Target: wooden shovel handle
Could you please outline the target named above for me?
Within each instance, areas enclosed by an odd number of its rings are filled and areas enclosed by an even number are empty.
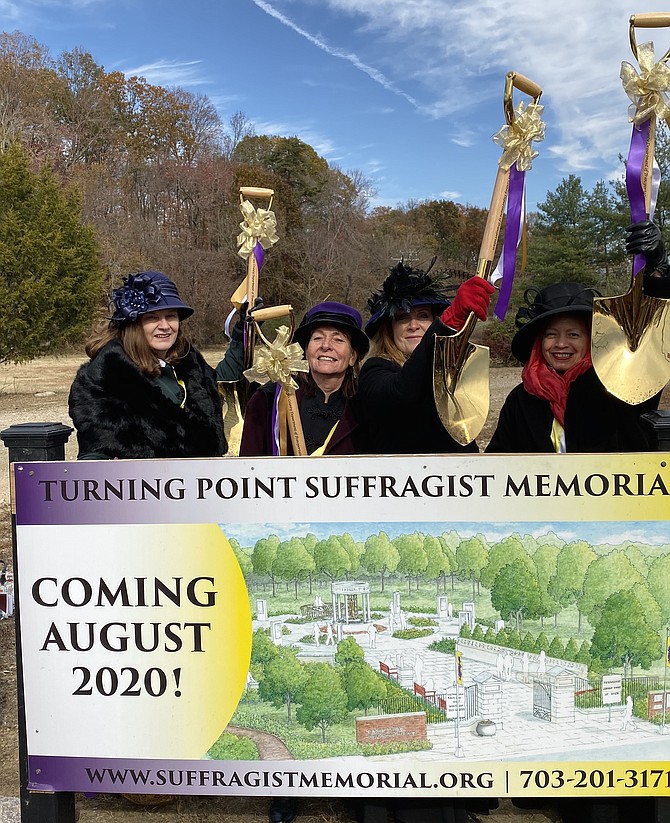
[[[505,171],[499,166],[495,181],[488,215],[480,248],[477,276],[488,277],[487,266],[481,264],[489,263],[493,260],[502,222],[509,181],[509,170]]]
[[[656,12],[658,13],[647,13],[631,15],[630,20],[630,25],[633,27],[644,28],[653,28],[670,26],[670,13]]]
[[[528,95],[536,100],[542,95],[542,89],[538,85],[524,75],[514,72],[509,72],[507,76],[510,78],[512,85],[520,91]]]
[[[269,198],[273,196],[274,190],[268,188],[252,187],[240,187],[240,194],[246,197],[260,197]]]
[[[270,319],[288,315],[294,310],[290,304],[276,306],[264,308],[253,311],[252,315],[254,320],[259,323]]]
[[[632,52],[636,59],[638,58],[637,44],[635,34],[635,28],[660,28],[670,26],[670,13],[656,12],[658,13],[647,13],[631,15],[629,22],[629,38]],[[670,56],[670,50],[669,48],[659,62],[666,62]]]

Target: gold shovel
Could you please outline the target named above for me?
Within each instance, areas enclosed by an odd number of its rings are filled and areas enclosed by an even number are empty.
[[[435,403],[441,422],[454,440],[461,445],[466,445],[474,440],[482,430],[488,416],[490,395],[489,382],[489,348],[471,343],[469,339],[476,325],[477,317],[471,312],[462,329],[452,336],[436,336],[435,341],[433,372],[433,384]],[[489,277],[499,235],[509,183],[509,167],[505,169],[499,165],[487,220],[481,245],[476,275],[483,278]],[[533,98],[533,103],[537,103],[543,90],[525,76],[509,71],[506,75],[503,102],[507,124],[511,126],[514,121],[513,92],[514,87]]]
[[[661,391],[670,379],[670,301],[645,295],[643,291],[643,271],[633,275],[627,294],[594,299],[591,352],[594,367],[601,381],[608,391],[628,404],[635,405],[643,402]],[[656,117],[652,112],[641,178],[647,216],[650,210]],[[670,27],[670,13],[653,13],[631,16],[629,26],[631,48],[634,56],[639,60],[634,28]],[[659,63],[666,63],[670,55],[669,49]]]

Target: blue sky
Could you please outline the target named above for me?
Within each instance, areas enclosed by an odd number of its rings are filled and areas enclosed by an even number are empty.
[[[378,191],[372,205],[395,205],[413,200],[444,198],[488,208],[501,149],[490,138],[504,123],[501,94],[508,69],[527,75],[544,89],[546,137],[526,181],[529,210],[570,173],[578,174],[587,188],[621,174],[619,155],[627,153],[631,130],[627,118],[628,100],[618,79],[622,60],[634,62],[628,40],[628,18],[639,10],[620,0],[307,0],[53,0],[0,0],[4,31],[22,30],[50,48],[52,57],[79,46],[107,70],[141,75],[154,84],[178,86],[210,97],[225,122],[235,111],[244,111],[259,133],[299,137],[344,171],[360,170]],[[670,46],[670,29],[639,29],[637,43],[654,40],[657,57]],[[665,10],[664,6],[648,4],[641,11]]]

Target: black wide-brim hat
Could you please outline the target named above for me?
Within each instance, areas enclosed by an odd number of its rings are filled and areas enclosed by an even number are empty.
[[[341,329],[349,335],[353,347],[359,355],[359,359],[365,356],[369,348],[369,339],[362,330],[362,317],[356,309],[345,304],[333,301],[327,301],[316,305],[306,312],[300,324],[294,333],[293,339],[306,349],[313,331],[319,327],[330,326]]]
[[[527,305],[519,307],[515,320],[518,329],[511,343],[512,354],[522,363],[526,363],[530,357],[535,339],[543,330],[549,318],[562,314],[581,315],[586,322],[592,314],[594,296],[601,296],[597,290],[574,282],[561,282],[542,289],[531,287],[524,292],[524,299]]]

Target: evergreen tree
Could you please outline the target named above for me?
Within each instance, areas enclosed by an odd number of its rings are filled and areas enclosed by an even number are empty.
[[[0,154],[0,362],[20,362],[46,353],[75,340],[89,327],[103,285],[94,231],[82,223],[78,199],[73,192],[63,190],[54,175],[46,168],[33,173],[26,153],[17,143]]]

